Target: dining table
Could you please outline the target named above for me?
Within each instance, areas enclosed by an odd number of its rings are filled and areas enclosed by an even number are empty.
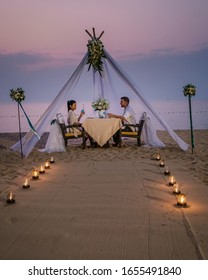
[[[104,146],[110,139],[122,126],[121,120],[117,118],[87,118],[83,121],[82,126],[87,133],[97,142],[100,147]]]

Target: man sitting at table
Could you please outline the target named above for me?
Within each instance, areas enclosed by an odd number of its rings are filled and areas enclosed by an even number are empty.
[[[132,107],[130,106],[129,105],[130,102],[128,97],[124,96],[125,97],[121,97],[120,104],[123,109],[124,107],[123,115],[117,115],[110,113],[109,113],[106,115],[110,118],[117,118],[121,119],[122,123],[125,124],[136,124],[135,112],[134,111]],[[119,131],[113,135],[113,139],[115,143],[114,146],[116,146],[120,147],[121,143]],[[127,127],[123,130],[128,131],[133,131],[133,128],[129,127]]]

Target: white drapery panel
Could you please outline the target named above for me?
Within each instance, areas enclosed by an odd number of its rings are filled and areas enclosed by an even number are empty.
[[[130,79],[126,73],[124,73],[123,69],[121,69],[114,59],[113,59],[107,51],[105,51],[105,55],[108,61],[116,72],[120,77],[137,96],[142,104],[143,104],[144,108],[145,110],[145,108],[154,115],[154,116],[164,128],[168,131],[171,136],[181,148],[183,150],[187,150],[189,146],[189,145],[182,140],[169,126],[153,108],[151,104],[142,96],[134,84]]]
[[[87,60],[87,54],[86,54],[72,75],[55,98],[41,117],[35,125],[34,127],[35,127],[37,134],[41,137],[42,135],[46,130],[52,118],[55,118],[56,114],[57,114],[58,110],[62,104],[63,100],[68,93],[75,87],[81,75]],[[34,133],[30,130],[22,139],[22,146],[23,154],[26,158],[27,157],[35,145],[38,141],[39,140]],[[20,141],[19,141],[11,147],[12,150],[21,152],[21,150]]]

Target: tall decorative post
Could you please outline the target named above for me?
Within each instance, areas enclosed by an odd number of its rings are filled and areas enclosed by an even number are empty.
[[[191,139],[192,153],[193,155],[194,146],[195,148],[194,139],[193,129],[192,116],[191,99],[192,96],[195,96],[196,92],[196,87],[192,84],[187,84],[187,85],[183,87],[183,90],[184,96],[188,96],[189,104],[189,109],[190,121],[191,135]]]
[[[25,99],[24,90],[22,88],[19,88],[15,89],[11,89],[10,91],[10,95],[11,99],[16,101],[18,104],[18,115],[19,131],[20,146],[21,152],[21,157],[23,158],[22,142],[21,131],[21,127],[20,114],[20,110],[21,102]]]

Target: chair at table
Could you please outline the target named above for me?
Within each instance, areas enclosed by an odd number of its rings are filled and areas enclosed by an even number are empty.
[[[73,125],[65,125],[65,123],[59,123],[61,129],[65,144],[65,147],[67,147],[67,144],[69,139],[73,139],[82,138],[84,143],[84,132],[82,128],[81,124]],[[75,128],[79,128],[80,130],[80,131],[75,133],[73,132],[68,132],[67,128],[68,129],[73,129]]]
[[[123,124],[123,129],[120,130],[120,137],[124,137],[135,138],[137,139],[137,145],[140,146],[141,146],[141,137],[142,129],[144,124],[144,120],[142,119],[141,119],[138,124]],[[134,131],[125,131],[126,128],[133,128]]]
[[[75,139],[80,138],[84,139],[83,140],[82,144],[85,140],[84,131],[81,124],[67,125],[65,123],[64,117],[62,113],[57,113],[56,118],[57,119],[53,121],[56,121],[60,127],[63,137],[65,143],[65,147],[67,147],[67,143],[69,139]],[[77,129],[76,130],[73,132],[73,129]],[[78,128],[80,129],[78,131],[77,127]]]

